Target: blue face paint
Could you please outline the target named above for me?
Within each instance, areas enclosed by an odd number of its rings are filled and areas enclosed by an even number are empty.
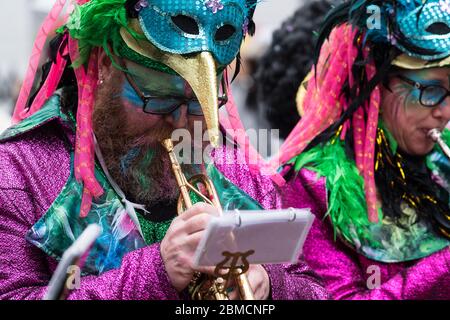
[[[179,121],[180,117],[181,118],[182,113],[182,109],[180,108],[176,109],[174,112],[173,111],[171,115],[176,122]]]
[[[421,74],[425,76],[430,74],[425,72],[426,73],[416,74],[412,74],[408,76],[398,76],[404,82],[403,87],[406,91],[409,86],[409,90],[404,93],[405,97],[405,108],[408,101],[414,103],[419,104],[423,107],[430,108],[441,106],[441,107],[445,106],[444,101],[445,98],[448,97],[449,93],[447,86],[441,79],[432,79],[422,78]],[[398,94],[403,94],[399,92]]]
[[[122,88],[122,94],[121,96],[123,100],[136,107],[142,109],[143,105],[143,103],[141,99],[134,89],[133,88],[128,81],[125,81]]]
[[[393,92],[397,98],[402,97],[402,104],[404,109],[405,109],[409,106],[419,104],[420,96],[420,91],[416,88],[407,83],[400,80],[402,82],[399,82],[397,86],[393,87]]]
[[[412,102],[415,104],[420,103],[420,90],[416,88],[415,88],[411,91],[410,98],[412,99],[411,103]]]
[[[124,101],[133,106],[140,109],[144,108],[144,112],[151,114],[164,115],[174,113],[174,117],[178,120],[181,115],[180,105],[188,105],[188,114],[198,116],[202,116],[203,112],[200,104],[186,80],[176,75],[170,75],[126,61],[125,79],[120,97]],[[222,106],[229,100],[223,93],[218,100],[218,107]],[[218,81],[222,80],[224,74],[218,74]],[[219,92],[224,92],[224,82]]]
[[[441,85],[441,82],[438,80],[434,80],[424,79],[419,76],[415,75],[411,75],[413,76],[409,76],[409,79],[419,83],[424,86],[437,85]],[[411,90],[411,102],[415,104],[420,104],[420,102],[421,90],[415,87]]]
[[[422,77],[415,75],[414,75],[407,77],[414,81],[419,83],[425,86],[438,85],[443,86],[444,84],[439,80],[435,79],[431,79],[421,78]]]

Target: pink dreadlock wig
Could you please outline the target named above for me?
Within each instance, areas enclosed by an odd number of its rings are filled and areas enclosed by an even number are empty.
[[[282,147],[278,156],[272,161],[273,167],[277,167],[279,163],[285,163],[304,151],[312,141],[329,127],[335,123],[347,109],[349,104],[341,91],[347,80],[351,87],[354,81],[352,73],[352,68],[359,54],[354,41],[358,33],[357,28],[347,24],[343,24],[333,30],[328,41],[322,47],[318,63],[312,70],[312,77],[308,84],[307,92],[303,104],[304,115]],[[372,92],[369,101],[360,106],[350,120],[345,121],[341,129],[340,139],[345,139],[346,134],[353,134],[355,145],[356,164],[365,181],[365,192],[368,209],[368,217],[371,222],[378,222],[377,203],[374,170],[375,143],[379,116],[380,98],[380,89],[378,85]],[[375,76],[376,70],[374,61],[369,61],[366,65],[366,73],[369,81]],[[371,49],[364,47],[364,58],[368,57]],[[353,132],[349,132],[349,127],[353,127]],[[363,115],[367,113],[367,121]],[[358,42],[362,41],[360,36]]]
[[[67,0],[57,0],[41,27],[35,42],[28,69],[23,85],[20,92],[13,117],[13,123],[17,123],[39,111],[45,103],[55,92],[67,65],[67,60],[63,57],[69,54],[72,61],[77,61],[79,54],[77,41],[73,39],[66,33],[57,54],[56,61],[52,64],[48,75],[43,85],[39,90],[30,107],[26,108],[34,84],[39,64],[42,58],[45,44],[51,34],[66,21],[73,7]],[[83,195],[80,213],[80,217],[86,217],[90,211],[93,197],[100,197],[104,192],[94,175],[95,151],[92,121],[96,87],[98,80],[98,49],[93,49],[86,67],[82,65],[74,69],[78,85],[78,102],[76,144],[74,164],[76,179],[83,184]],[[90,0],[77,0],[76,5],[83,5]]]

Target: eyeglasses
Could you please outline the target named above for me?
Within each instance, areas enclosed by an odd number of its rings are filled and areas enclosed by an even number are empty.
[[[156,115],[165,115],[173,113],[184,105],[188,106],[188,114],[196,116],[203,116],[204,114],[200,103],[196,97],[174,96],[169,95],[167,96],[154,96],[145,94],[139,87],[136,82],[126,68],[125,62],[121,61],[122,66],[125,70],[123,71],[127,80],[142,101],[143,105],[142,106],[144,113]],[[225,78],[222,76],[221,89],[223,93],[218,99],[218,108],[222,107],[228,103],[228,97],[226,93],[226,87]]]
[[[441,104],[449,95],[450,97],[450,91],[446,88],[440,85],[424,85],[418,82],[403,76],[399,75],[397,77],[414,87],[420,91],[420,96],[419,100],[421,105],[428,108],[432,108],[437,106]]]

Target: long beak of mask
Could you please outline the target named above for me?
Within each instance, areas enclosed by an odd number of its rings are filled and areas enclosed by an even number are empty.
[[[218,94],[219,88],[217,78],[217,68],[216,63],[211,53],[207,52],[203,52],[186,56],[164,52],[157,48],[148,41],[135,39],[124,27],[121,31],[121,35],[126,44],[133,50],[143,56],[159,62],[169,67],[181,76],[190,85],[202,108],[208,130],[209,139],[213,147],[218,147],[219,143],[219,125]],[[137,34],[142,34],[138,21],[134,21],[129,25]]]

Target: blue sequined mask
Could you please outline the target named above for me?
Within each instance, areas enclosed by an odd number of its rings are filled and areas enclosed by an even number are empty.
[[[187,54],[206,51],[211,52],[219,64],[224,66],[230,64],[238,53],[245,34],[251,9],[247,7],[248,0],[145,0],[138,3],[140,25],[146,36],[157,48],[163,51],[176,54]]]
[[[401,0],[397,2],[397,22],[401,32],[411,44],[419,49],[413,52],[399,43],[396,43],[397,47],[410,55],[423,60],[435,60],[444,58],[450,55],[450,0],[430,0],[424,5],[424,1],[412,0]],[[427,49],[423,53],[417,52],[421,49]]]

